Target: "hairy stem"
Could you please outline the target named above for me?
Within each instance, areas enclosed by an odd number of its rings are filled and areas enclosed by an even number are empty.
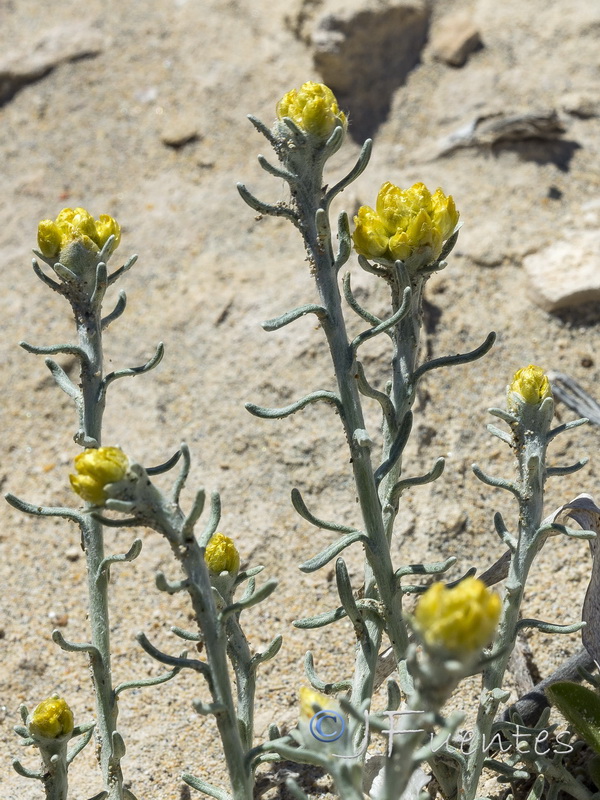
[[[93,648],[90,664],[96,699],[96,734],[99,744],[99,759],[108,800],[123,800],[123,779],[120,761],[124,750],[117,728],[118,707],[112,686],[108,594],[109,570],[100,568],[104,557],[104,537],[102,524],[90,515],[85,515],[81,524],[82,540],[86,557],[91,637]],[[102,388],[102,332],[100,308],[89,303],[81,306],[73,304],[80,346],[88,358],[82,361],[81,378],[82,406],[82,427],[80,438],[85,445],[100,446],[101,440],[104,403]]]

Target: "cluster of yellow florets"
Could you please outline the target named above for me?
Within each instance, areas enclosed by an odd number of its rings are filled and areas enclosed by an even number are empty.
[[[492,639],[501,611],[501,600],[497,594],[489,590],[481,580],[471,577],[461,581],[456,587],[448,588],[441,582],[432,584],[420,599],[415,612],[415,620],[425,643],[431,647],[443,649],[457,656],[475,653],[483,648]]]
[[[240,557],[238,552],[232,539],[221,533],[215,533],[210,540],[205,552],[205,560],[211,572],[217,575],[226,572],[235,574],[238,572],[240,564]]]
[[[335,128],[340,125],[346,130],[347,124],[347,116],[340,110],[334,94],[326,85],[313,82],[306,82],[298,90],[294,89],[284,95],[277,105],[277,115],[280,120],[287,116],[300,128],[310,134],[321,139],[328,139]]]
[[[512,393],[519,395],[524,402],[530,405],[536,405],[540,403],[545,399],[552,396],[550,384],[547,376],[542,368],[534,365],[530,365],[521,369],[516,372],[511,383],[508,388],[509,400]]]
[[[36,708],[31,716],[28,726],[30,732],[33,736],[50,739],[55,739],[71,733],[74,727],[73,713],[64,699],[55,696],[42,701]]]
[[[410,189],[403,190],[387,181],[382,186],[377,197],[376,209],[362,205],[354,219],[356,227],[353,236],[356,252],[369,258],[391,261],[400,260],[405,261],[418,251],[424,256],[424,263],[431,263],[439,257],[443,244],[455,230],[459,216],[452,197],[444,194],[439,187],[432,195],[423,183],[414,184]]]
[[[60,212],[55,220],[46,219],[41,221],[38,226],[38,244],[40,252],[47,258],[56,258],[65,246],[75,241],[80,241],[88,250],[99,252],[106,243],[110,236],[115,236],[111,252],[118,246],[121,236],[120,226],[115,219],[106,214],[102,215],[96,221],[84,208],[65,208]]]
[[[101,505],[107,498],[105,486],[123,479],[129,467],[129,459],[123,451],[116,447],[101,447],[96,449],[87,449],[74,458],[74,464],[78,474],[69,476],[72,488],[83,499],[95,505]]]
[[[318,706],[322,709],[327,709],[331,707],[332,703],[338,704],[330,698],[309,687],[301,687],[299,691],[300,709],[300,716],[304,719],[311,719],[315,713],[314,706]]]

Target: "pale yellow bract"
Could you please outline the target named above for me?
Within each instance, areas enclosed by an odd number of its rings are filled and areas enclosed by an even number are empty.
[[[376,203],[376,209],[366,206],[361,207],[354,219],[355,227],[353,238],[355,249],[361,255],[371,258],[391,261],[400,260],[405,261],[418,251],[423,249],[431,263],[439,257],[443,244],[455,230],[459,217],[452,196],[446,196],[439,187],[432,195],[423,183],[414,184],[410,189],[403,190],[387,181],[381,186]]]
[[[232,539],[219,532],[214,534],[206,548],[205,555],[205,560],[211,572],[217,574],[221,574],[222,572],[237,573],[240,565],[240,558],[239,553]]]
[[[461,581],[456,587],[448,588],[441,582],[433,583],[420,599],[415,612],[415,620],[424,642],[431,647],[443,649],[457,656],[474,653],[482,649],[492,639],[501,611],[501,600],[497,594],[489,590],[481,580],[471,577]]]
[[[540,403],[545,399],[552,396],[550,384],[547,376],[542,368],[530,364],[529,366],[519,369],[515,374],[508,390],[509,394],[514,393],[518,394],[527,404],[536,405]]]
[[[336,98],[332,91],[323,84],[312,82],[306,82],[298,90],[294,89],[289,92],[278,102],[276,110],[278,118],[289,117],[301,129],[312,135],[325,140],[329,138],[335,127],[341,125],[345,130],[347,126],[347,117],[339,108]]]
[[[72,488],[83,499],[95,505],[101,505],[107,498],[105,490],[106,485],[122,480],[126,475],[129,465],[129,459],[123,451],[115,447],[101,447],[96,449],[87,449],[74,458],[74,464],[78,474],[69,476]]]
[[[32,715],[28,726],[31,734],[38,737],[50,739],[55,739],[65,735],[69,734],[73,731],[74,723],[72,711],[64,699],[57,696],[46,699],[37,706]]]
[[[74,209],[66,208],[62,210],[54,221],[49,219],[43,220],[38,224],[38,246],[41,253],[48,258],[56,258],[64,247],[74,241],[79,241],[88,249],[94,252],[99,252],[106,243],[110,236],[115,236],[111,251],[114,251],[120,242],[121,234],[120,226],[115,219],[106,214],[102,215],[96,220],[83,208],[78,207]]]

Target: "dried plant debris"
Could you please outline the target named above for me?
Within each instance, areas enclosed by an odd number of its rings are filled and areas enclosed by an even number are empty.
[[[481,114],[440,140],[437,157],[447,155],[458,149],[475,147],[480,148],[492,147],[499,143],[516,142],[533,139],[558,140],[566,131],[566,127],[555,109],[533,112],[529,111],[519,112],[495,111]]]

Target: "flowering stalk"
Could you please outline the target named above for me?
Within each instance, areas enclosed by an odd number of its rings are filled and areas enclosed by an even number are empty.
[[[244,186],[238,186],[243,199],[260,213],[287,217],[302,233],[321,303],[303,306],[263,325],[268,330],[275,330],[310,312],[316,315],[326,336],[337,381],[337,392],[318,391],[283,409],[267,409],[247,403],[250,412],[268,418],[283,417],[319,399],[333,404],[340,415],[347,439],[364,531],[319,520],[308,511],[297,491],[292,496],[297,511],[313,524],[346,534],[340,540],[301,567],[306,571],[318,569],[355,541],[361,541],[365,550],[364,594],[356,604],[343,559],[339,559],[336,571],[343,613],[353,621],[358,640],[353,680],[329,684],[335,689],[352,687],[351,704],[358,709],[370,702],[382,633],[388,635],[399,665],[405,660],[409,637],[403,617],[401,575],[394,572],[390,555],[390,538],[401,492],[408,486],[433,480],[440,475],[444,463],[440,460],[428,475],[400,481],[402,453],[410,432],[413,404],[419,377],[436,366],[472,360],[490,349],[494,336],[472,353],[416,366],[422,308],[422,289],[429,274],[445,265],[444,259],[456,240],[457,214],[452,200],[439,190],[432,196],[421,183],[404,193],[392,184],[383,184],[376,209],[360,209],[353,240],[363,268],[387,280],[392,292],[392,315],[383,321],[360,306],[352,292],[349,274],[343,280],[344,298],[353,310],[371,326],[350,342],[347,334],[337,273],[350,257],[352,245],[347,215],[340,215],[337,232],[338,248],[334,251],[329,216],[330,202],[362,172],[368,163],[371,143],[366,142],[354,169],[330,190],[323,187],[323,168],[326,160],[340,148],[347,124],[328,88],[306,83],[296,94],[301,111],[284,101],[277,106],[279,119],[271,131],[253,117],[251,121],[272,144],[283,166],[278,169],[259,156],[261,167],[289,183],[293,200],[292,205],[269,205],[252,196]],[[384,332],[393,339],[392,394],[380,392],[369,384],[357,354],[362,343]],[[378,400],[383,412],[384,446],[380,465],[374,469],[371,450],[372,442],[365,428],[361,394]],[[303,627],[318,627],[340,616],[323,615],[297,622]],[[320,684],[309,661],[311,682],[318,689]],[[403,689],[410,692],[410,682],[402,669]],[[353,721],[356,743],[362,727]],[[377,265],[369,264],[365,255],[377,260]],[[311,105],[313,94],[320,99]],[[329,103],[319,102],[326,95]]]
[[[472,467],[478,478],[489,485],[510,491],[517,499],[519,510],[519,522],[516,536],[509,531],[499,513],[494,518],[496,530],[510,552],[510,563],[498,633],[490,653],[490,659],[482,674],[482,690],[477,718],[465,768],[460,775],[459,794],[461,800],[474,800],[486,756],[486,743],[490,743],[494,722],[500,703],[506,700],[509,693],[502,688],[505,671],[519,630],[525,627],[534,627],[546,632],[570,633],[580,629],[582,624],[558,625],[531,619],[518,619],[529,570],[533,561],[549,534],[559,532],[572,536],[590,538],[590,531],[575,531],[553,523],[543,523],[543,503],[545,482],[548,476],[569,474],[583,467],[585,461],[563,467],[547,467],[546,462],[547,445],[556,435],[585,421],[579,420],[551,429],[554,405],[548,379],[541,368],[531,365],[516,372],[508,391],[508,410],[492,408],[490,413],[509,423],[511,435],[493,426],[489,426],[490,432],[512,447],[518,458],[518,481],[514,482],[489,476],[476,466]]]
[[[66,651],[88,653],[96,702],[96,734],[99,745],[99,760],[108,800],[126,800],[134,796],[124,785],[120,761],[126,749],[117,727],[117,693],[112,685],[108,596],[109,566],[116,560],[132,560],[140,551],[139,541],[125,556],[105,556],[102,524],[90,512],[102,495],[102,485],[120,476],[123,466],[111,462],[109,453],[101,449],[102,419],[108,386],[117,378],[144,372],[156,365],[162,356],[162,346],[146,365],[103,375],[102,330],[124,312],[126,300],[122,292],[113,312],[102,318],[102,303],[107,288],[132,266],[137,257],[132,257],[109,277],[106,263],[120,241],[120,229],[115,220],[105,214],[96,221],[82,208],[63,210],[55,220],[42,220],[38,229],[39,257],[53,270],[59,281],[49,277],[34,260],[34,271],[44,284],[68,299],[74,315],[77,333],[77,343],[42,347],[21,343],[28,352],[50,356],[57,353],[74,355],[80,362],[80,387],[76,386],[58,364],[49,357],[46,362],[58,386],[73,399],[79,415],[79,428],[74,438],[76,442],[88,450],[82,455],[92,473],[96,471],[96,494],[92,489],[86,496],[85,511],[67,508],[43,507],[26,503],[11,495],[6,496],[9,503],[26,512],[41,516],[56,516],[73,520],[79,525],[86,559],[89,605],[90,641],[82,643],[67,642],[59,631],[53,631],[53,640]]]
[[[382,785],[378,800],[399,800],[422,760],[432,760],[444,741],[448,741],[455,732],[463,716],[457,713],[444,720],[440,715],[443,706],[462,679],[476,670],[482,648],[492,639],[499,616],[501,603],[498,595],[492,592],[478,579],[467,577],[452,589],[439,582],[432,584],[419,600],[412,623],[415,628],[416,637],[422,643],[422,652],[419,659],[416,644],[412,643],[409,648],[407,663],[413,683],[413,687],[398,727],[390,724],[393,734],[388,751],[389,757],[384,767]]]
[[[276,655],[283,641],[278,635],[264,652],[252,655],[239,620],[242,611],[267,598],[275,589],[276,581],[269,581],[256,590],[254,576],[261,571],[259,567],[240,573],[240,556],[231,539],[216,531],[220,516],[220,500],[217,494],[212,495],[210,516],[202,533],[196,537],[194,527],[204,509],[205,490],[198,490],[191,510],[186,514],[178,503],[190,469],[190,456],[187,446],[181,445],[182,468],[170,494],[166,495],[153,485],[142,465],[131,463],[122,479],[106,488],[105,508],[134,515],[124,519],[109,519],[96,512],[98,520],[114,527],[141,525],[153,528],[165,536],[185,575],[184,580],[168,581],[162,573],[157,574],[157,587],[171,594],[183,590],[189,594],[198,627],[198,633],[173,629],[182,639],[194,642],[206,653],[206,660],[188,658],[186,654],[174,656],[161,652],[141,633],[137,640],[153,658],[178,670],[185,668],[192,669],[204,677],[211,695],[211,703],[196,701],[194,705],[198,713],[215,717],[229,774],[232,795],[188,773],[181,776],[190,786],[222,800],[251,800],[253,795],[253,763],[249,755],[253,742],[253,723],[256,670],[258,666]],[[228,667],[228,658],[236,675],[237,699],[234,699]],[[248,580],[247,589],[239,600],[234,599],[235,589]],[[164,471],[175,463],[174,459],[152,472]]]
[[[403,656],[408,642],[401,611],[398,594],[395,590],[392,566],[384,529],[361,403],[353,354],[347,334],[337,279],[338,271],[351,254],[347,220],[344,216],[339,225],[340,250],[334,255],[328,216],[329,206],[336,194],[366,167],[370,151],[370,141],[366,144],[353,174],[326,193],[323,188],[323,167],[326,161],[340,146],[344,135],[344,121],[338,121],[333,113],[332,125],[326,127],[327,137],[311,135],[310,129],[297,127],[296,120],[284,117],[268,135],[285,167],[285,176],[290,184],[295,202],[294,208],[268,207],[251,196],[244,187],[240,187],[241,196],[253,207],[267,213],[285,213],[301,231],[315,277],[321,305],[307,308],[318,316],[327,339],[336,376],[339,393],[314,393],[307,402],[322,398],[334,404],[341,418],[350,450],[353,471],[368,542],[365,593],[365,600],[376,601],[376,582],[372,572],[377,571],[380,581],[381,607],[387,618],[390,638],[399,656]],[[357,673],[353,682],[352,702],[358,706],[372,694],[374,669],[383,630],[383,621],[378,613],[366,610],[362,615],[360,644],[357,649]],[[269,329],[280,327],[300,315],[293,311],[290,319],[282,318],[269,324]],[[250,411],[260,416],[282,416],[286,414],[270,413],[252,405],[247,405]],[[264,133],[265,129],[253,119],[254,124]]]
[[[44,787],[46,800],[68,800],[68,769],[71,762],[90,740],[94,728],[93,724],[74,727],[71,709],[63,699],[55,695],[40,703],[30,716],[26,706],[21,706],[21,715],[24,725],[15,727],[15,731],[23,740],[22,744],[26,746],[34,746],[39,750],[43,764],[43,770],[38,772],[27,769],[16,758],[13,762],[13,766],[18,773],[24,777],[41,781]],[[71,740],[79,735],[83,738],[69,751],[68,746]],[[107,794],[103,792],[93,800],[102,800]]]

